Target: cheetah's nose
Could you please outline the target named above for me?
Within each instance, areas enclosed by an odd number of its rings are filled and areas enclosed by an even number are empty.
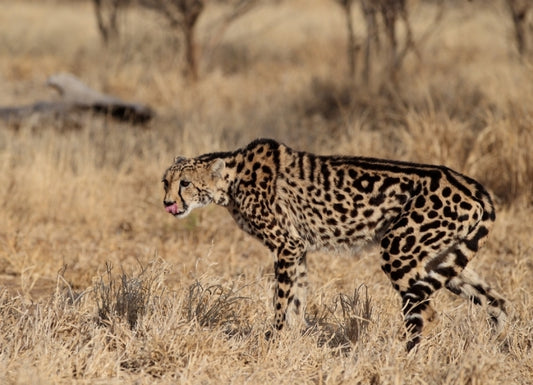
[[[175,215],[178,213],[178,207],[176,203],[175,203],[171,205],[166,207],[165,209],[167,213],[169,213]]]
[[[164,201],[165,209],[167,213],[174,214],[178,211],[177,205],[175,201],[172,202]]]

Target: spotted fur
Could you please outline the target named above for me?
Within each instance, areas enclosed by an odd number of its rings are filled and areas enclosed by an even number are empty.
[[[430,305],[430,295],[443,287],[478,304],[484,304],[497,329],[502,330],[506,316],[504,299],[466,265],[485,241],[495,219],[493,204],[487,191],[477,182],[446,167],[359,157],[319,156],[294,150],[273,140],[261,139],[233,152],[205,154],[196,158],[176,158],[163,177],[165,191],[164,204],[168,212],[179,217],[187,215],[193,208],[204,206],[212,202],[226,207],[240,227],[263,242],[276,256],[274,267],[276,283],[274,299],[276,329],[282,329],[286,323],[295,323],[302,318],[307,286],[306,252],[321,249],[352,250],[369,242],[378,242],[381,253],[381,267],[401,296],[406,326],[410,334],[408,350],[418,343],[425,323],[433,318],[434,312]]]

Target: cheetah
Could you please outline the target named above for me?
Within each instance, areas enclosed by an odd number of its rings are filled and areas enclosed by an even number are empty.
[[[181,219],[194,209],[213,203],[226,207],[240,228],[260,240],[275,256],[274,327],[280,331],[286,324],[295,325],[304,318],[307,283],[306,253],[317,250],[354,250],[371,241],[380,246],[381,268],[401,297],[404,320],[408,334],[407,350],[411,350],[420,341],[424,325],[433,319],[435,313],[430,304],[430,296],[442,287],[477,304],[485,306],[497,332],[501,332],[506,321],[505,300],[467,265],[486,239],[495,219],[495,211],[489,194],[479,183],[446,167],[362,157],[321,156],[295,150],[272,139],[257,139],[245,147],[232,152],[209,153],[193,158],[178,157],[165,172],[162,181],[164,188],[164,205],[167,212]]]

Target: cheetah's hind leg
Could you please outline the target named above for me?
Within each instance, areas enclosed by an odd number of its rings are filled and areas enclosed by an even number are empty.
[[[467,267],[461,273],[447,281],[445,285],[447,289],[463,298],[470,300],[475,304],[485,306],[490,317],[490,319],[494,327],[497,338],[500,339],[504,337],[504,331],[507,317],[506,306],[506,302],[500,294],[493,289],[480,277],[474,271]]]

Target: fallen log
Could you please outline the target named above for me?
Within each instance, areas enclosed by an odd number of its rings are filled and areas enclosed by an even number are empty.
[[[148,122],[154,115],[154,111],[148,106],[142,104],[124,101],[116,97],[93,90],[72,74],[58,74],[49,77],[47,81],[47,85],[52,87],[58,91],[61,96],[61,100],[48,102],[46,101],[40,101],[30,105],[6,107],[0,107],[0,119],[11,121],[21,119],[36,113],[43,113],[47,114],[56,113],[66,114],[71,111],[78,110],[87,110],[108,115],[120,121],[130,122],[134,124],[142,124]]]

